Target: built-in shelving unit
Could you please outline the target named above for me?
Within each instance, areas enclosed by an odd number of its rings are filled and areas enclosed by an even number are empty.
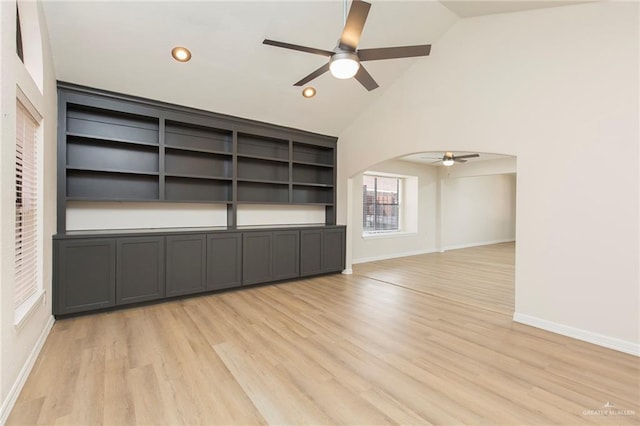
[[[346,228],[335,223],[336,138],[59,82],[58,169],[58,231],[53,240],[54,265],[53,310],[54,315],[68,315],[231,288],[341,271],[344,267]],[[66,225],[67,202],[92,201],[90,209],[104,201],[106,209],[114,206],[108,202],[191,203],[223,204],[203,211],[216,211],[218,221],[223,220],[226,206],[227,226],[193,228],[68,231]],[[238,206],[253,205],[241,211],[240,217],[257,205],[272,204],[271,208],[257,207],[258,212],[275,210],[283,215],[312,206],[314,222],[320,222],[324,208],[324,223],[250,227],[238,226]]]
[[[162,103],[68,84],[59,83],[59,193],[58,230],[64,232],[66,201],[119,201],[221,203],[228,205],[228,225],[234,226],[237,204],[288,204],[326,206],[326,224],[335,224],[335,180],[336,138]]]

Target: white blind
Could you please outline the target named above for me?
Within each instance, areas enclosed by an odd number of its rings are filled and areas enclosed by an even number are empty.
[[[15,307],[17,308],[38,291],[38,231],[37,227],[38,211],[38,184],[37,133],[38,123],[18,100],[17,104],[16,125],[16,203],[15,242],[15,268],[16,278]]]

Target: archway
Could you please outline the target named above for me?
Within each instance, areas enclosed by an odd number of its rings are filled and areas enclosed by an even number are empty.
[[[465,157],[450,167],[442,166],[443,152],[430,151],[408,154],[381,162],[359,171],[348,178],[347,214],[347,273],[354,273],[427,293],[511,315],[514,311],[514,285],[516,198],[516,158],[510,155],[459,151],[454,154]],[[390,222],[385,215],[394,214],[393,206],[379,204],[372,208],[373,191],[371,182],[382,182],[395,179],[399,181],[399,199],[398,217]],[[372,209],[380,210],[375,220],[381,223],[399,223],[395,229],[371,230]],[[376,193],[379,199],[389,199],[389,189]]]

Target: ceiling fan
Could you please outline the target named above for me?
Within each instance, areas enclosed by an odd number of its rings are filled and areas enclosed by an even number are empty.
[[[353,0],[348,15],[345,20],[344,29],[336,47],[331,51],[265,39],[263,44],[324,56],[329,58],[328,62],[294,84],[294,86],[302,86],[328,71],[337,78],[344,79],[354,77],[369,91],[376,89],[378,85],[361,63],[366,61],[426,56],[430,53],[431,45],[424,45],[363,49],[357,49],[363,29],[371,4],[360,0]]]
[[[432,164],[441,162],[445,166],[451,166],[455,163],[466,163],[468,158],[476,158],[481,156],[477,153],[457,156],[450,152],[445,152],[442,158],[438,158],[437,161],[432,162]],[[434,159],[437,157],[421,157],[424,159]]]

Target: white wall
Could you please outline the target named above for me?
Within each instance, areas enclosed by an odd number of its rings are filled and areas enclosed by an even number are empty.
[[[516,174],[498,174],[493,175],[444,179],[442,183],[442,236],[444,248],[446,250],[515,240],[516,196]]]
[[[0,134],[2,142],[0,149],[0,357],[0,422],[3,423],[38,352],[52,324],[51,305],[52,252],[51,237],[55,231],[56,173],[56,130],[57,126],[56,85],[47,32],[40,4],[33,2],[21,2],[21,20],[23,24],[23,35],[40,24],[41,36],[36,32],[35,40],[25,35],[25,61],[37,80],[33,80],[25,67],[15,54],[15,1],[0,1],[0,103],[2,114],[0,120]],[[15,289],[14,266],[15,188],[15,175],[16,105],[17,87],[25,94],[42,117],[44,166],[44,182],[43,260],[41,275],[45,293],[43,301],[37,304],[19,328],[14,325],[15,316],[14,301]],[[41,46],[43,56],[38,58]]]
[[[640,355],[638,215],[639,155],[639,86],[638,82],[639,36],[637,2],[596,2],[584,4],[461,20],[433,45],[431,57],[419,60],[409,70],[340,135],[338,170],[338,219],[347,223],[352,202],[346,196],[350,177],[378,162],[416,152],[455,150],[512,154],[518,157],[517,210],[516,319]],[[616,161],[606,161],[617,153]]]
[[[227,226],[227,207],[223,204],[164,203],[103,202],[68,202],[66,212],[67,230],[135,229],[142,228],[206,227]]]
[[[265,205],[239,204],[237,210],[237,226],[270,225],[303,224],[324,224],[326,219],[325,206],[298,206],[292,205],[283,207],[275,205]]]
[[[362,174],[355,176],[353,180],[354,190],[352,194],[353,212],[353,221],[349,231],[353,242],[352,249],[353,263],[357,263],[388,258],[405,256],[436,251],[436,196],[437,168],[410,162],[398,160],[392,160],[372,167],[368,171],[418,177],[417,200],[402,200],[403,205],[408,208],[407,204],[417,201],[417,229],[413,232],[409,232],[403,235],[386,235],[370,237],[363,237],[362,217],[363,211]]]

